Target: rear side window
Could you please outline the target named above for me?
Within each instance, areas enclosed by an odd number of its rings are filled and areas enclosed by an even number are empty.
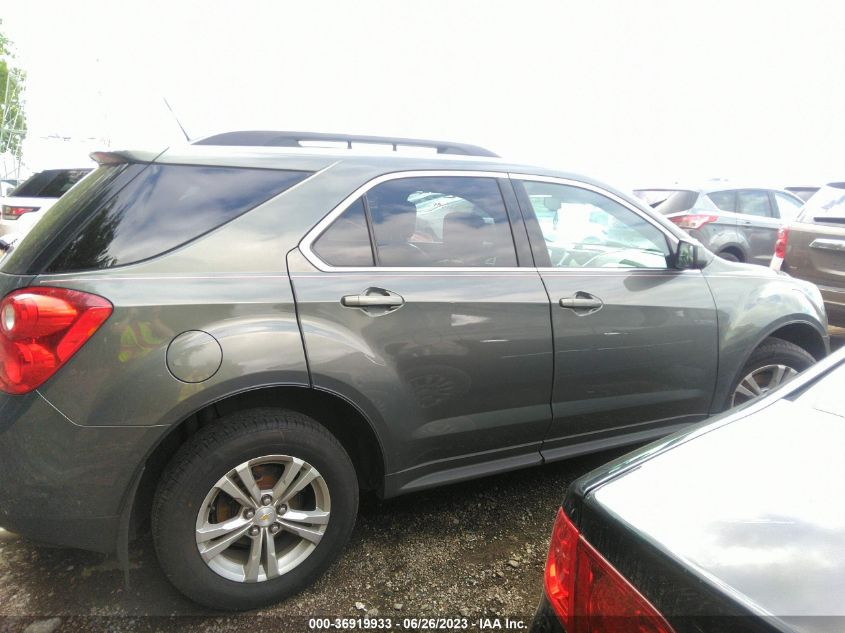
[[[84,209],[83,226],[47,268],[50,273],[107,268],[135,263],[161,254],[185,244],[237,217],[305,179],[311,172],[203,166],[169,165],[151,165],[144,167],[139,174],[114,195],[92,208]]]
[[[356,202],[346,209],[318,239],[314,244],[313,251],[325,262],[333,266],[373,266],[374,262],[363,199],[359,198]]]
[[[764,217],[772,217],[772,212],[768,192],[763,190],[739,190],[737,193],[737,212],[739,213],[759,216]]]
[[[90,169],[65,169],[61,170],[46,170],[33,175],[23,183],[15,190],[14,195],[20,197],[32,197],[59,198],[81,179],[91,171]]]
[[[316,240],[312,249],[323,261],[334,266],[373,266],[375,255],[375,265],[385,267],[515,267],[517,263],[512,234],[505,205],[495,178],[456,176],[437,177],[410,177],[391,180],[375,186],[343,212]]]
[[[736,212],[736,190],[725,190],[727,191],[710,192],[707,195],[719,210],[731,212]]]
[[[410,177],[393,180],[377,185],[366,194],[379,266],[388,267],[515,267],[517,263],[512,235],[502,195],[495,178],[445,176],[441,177]]]

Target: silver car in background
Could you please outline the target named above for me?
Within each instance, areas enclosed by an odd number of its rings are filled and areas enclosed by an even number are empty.
[[[686,188],[681,186],[634,190],[634,194],[706,246],[709,250],[730,261],[768,265],[771,259],[780,226],[796,217],[803,203],[799,197],[785,190],[746,186],[740,186],[722,181],[713,181],[703,186]]]

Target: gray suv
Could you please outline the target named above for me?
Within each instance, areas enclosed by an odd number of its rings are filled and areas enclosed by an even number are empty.
[[[803,203],[801,199],[789,191],[737,185],[721,181],[714,181],[704,186],[693,188],[641,189],[633,191],[636,195],[722,258],[731,261],[768,265],[774,251],[779,229],[782,225],[796,217]]]
[[[126,566],[129,540],[149,523],[160,563],[174,585],[192,599],[215,608],[246,609],[276,601],[311,583],[339,555],[355,524],[360,489],[386,497],[649,440],[766,392],[829,352],[823,303],[816,286],[772,271],[717,259],[662,216],[614,189],[582,176],[500,161],[485,149],[457,144],[394,139],[340,137],[352,150],[295,147],[322,135],[251,131],[225,134],[161,153],[113,152],[94,155],[101,166],[70,191],[0,262],[0,525],[40,541],[115,553]],[[431,147],[431,155],[400,151],[382,156],[354,152],[358,142]]]

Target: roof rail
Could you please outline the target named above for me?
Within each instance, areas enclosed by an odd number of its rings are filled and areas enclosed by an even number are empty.
[[[305,132],[281,131],[232,131],[202,138],[192,143],[197,145],[302,147],[301,141],[325,141],[346,143],[348,149],[352,149],[352,143],[365,143],[391,145],[394,152],[398,150],[398,146],[405,146],[433,148],[440,154],[492,157],[498,158],[497,154],[478,146],[454,142],[375,136]]]

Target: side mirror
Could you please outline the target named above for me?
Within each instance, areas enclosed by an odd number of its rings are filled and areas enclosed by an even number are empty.
[[[695,244],[681,240],[678,244],[675,254],[675,268],[680,270],[700,268],[701,264],[698,253],[699,249]]]

